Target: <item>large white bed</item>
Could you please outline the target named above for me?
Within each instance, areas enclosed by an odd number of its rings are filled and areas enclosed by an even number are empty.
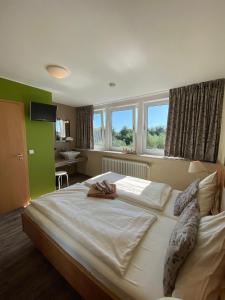
[[[142,300],[155,300],[163,297],[163,281],[164,263],[168,245],[171,234],[178,220],[173,214],[175,200],[180,191],[176,190],[168,190],[167,186],[159,185],[153,185],[152,193],[157,197],[165,197],[162,191],[165,189],[168,196],[161,209],[156,209],[154,202],[152,209],[145,200],[142,203],[142,197],[134,197],[134,202],[130,197],[131,191],[129,191],[129,197],[119,190],[116,200],[90,200],[87,196],[88,187],[99,178],[97,177],[86,183],[71,186],[62,190],[42,196],[38,200],[34,200],[25,211],[25,216],[35,224],[48,237],[76,262],[82,266],[87,274],[91,274],[94,279],[114,295],[103,299],[120,299],[129,300],[133,299]],[[72,226],[76,224],[83,226],[84,223],[71,223],[72,227],[66,227],[67,220],[64,213],[60,217],[60,207],[56,206],[62,202],[67,211],[67,215],[72,220],[75,215],[74,211],[78,202],[82,205],[83,201],[87,204],[80,211],[88,209],[88,205],[92,205],[95,201],[99,203],[100,210],[101,204],[105,201],[115,209],[121,208],[131,210],[131,215],[142,212],[145,217],[149,215],[151,221],[147,227],[145,232],[133,250],[128,266],[126,266],[125,273],[120,274],[108,263],[107,259],[103,258],[95,253],[91,247],[86,247],[82,240],[76,238],[76,231]],[[143,180],[143,193],[146,197],[150,191]],[[50,209],[48,213],[45,212],[45,205],[49,206],[57,211],[54,217],[54,210]],[[110,244],[110,236],[106,240],[108,249],[116,248]],[[34,225],[25,223],[25,232],[29,233],[29,228],[26,226]],[[113,249],[111,256],[115,254],[116,259],[118,249]],[[108,230],[113,223],[113,214],[111,218]],[[98,299],[89,295],[84,299]],[[91,222],[84,228],[90,230]],[[30,237],[35,236],[38,232],[31,233]],[[97,234],[96,238],[101,240],[101,236]],[[91,214],[87,214],[86,218],[91,218]],[[137,188],[133,188],[134,193],[137,193]],[[101,175],[100,179],[104,179],[105,175]],[[138,179],[138,181],[141,187],[142,182]],[[39,249],[43,250],[41,246],[39,242]],[[49,252],[46,249],[42,253]],[[125,195],[124,199],[119,196]],[[61,223],[57,220],[62,218]],[[191,300],[186,297],[184,300]],[[132,184],[135,181],[131,179]],[[162,201],[158,198],[158,202]],[[98,210],[94,211],[98,214]],[[78,204],[78,209],[81,208]]]
[[[122,277],[113,272],[110,268],[88,250],[78,243],[46,217],[33,207],[26,208],[26,214],[36,223],[62,247],[75,259],[97,278],[100,282],[106,286],[120,298],[125,299],[155,300],[163,296],[163,265],[168,242],[172,231],[176,223],[175,220],[162,215],[158,217],[157,221],[152,226],[147,233],[138,247],[135,251],[134,255],[125,275]]]
[[[77,261],[100,282],[121,299],[155,300],[163,296],[163,268],[165,256],[171,233],[178,219],[173,216],[173,207],[175,199],[179,191],[173,190],[170,194],[163,211],[158,211],[154,209],[147,208],[146,211],[150,211],[153,215],[158,216],[156,220],[151,226],[133,253],[131,261],[126,271],[124,276],[118,275],[106,264],[80,243],[73,238],[66,232],[33,205],[31,205],[26,209],[25,214],[45,232],[72,257]],[[73,190],[76,185],[67,188],[67,191]],[[84,183],[84,190],[86,187]]]

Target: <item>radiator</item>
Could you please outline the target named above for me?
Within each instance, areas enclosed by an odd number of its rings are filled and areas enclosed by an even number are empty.
[[[150,164],[144,162],[140,162],[128,160],[119,159],[104,157],[102,159],[102,171],[103,173],[111,171],[114,172],[121,174],[145,179],[149,179],[150,177]]]

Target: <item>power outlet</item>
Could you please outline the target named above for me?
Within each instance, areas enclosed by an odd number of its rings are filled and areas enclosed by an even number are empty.
[[[35,152],[34,149],[29,149],[28,151],[29,155],[34,155]]]

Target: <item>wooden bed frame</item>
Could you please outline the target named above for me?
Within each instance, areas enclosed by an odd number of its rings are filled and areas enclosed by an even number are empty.
[[[27,234],[34,244],[63,277],[67,280],[70,284],[84,299],[99,300],[121,300],[105,287],[93,276],[78,262],[73,258],[48,235],[34,222],[26,214],[22,214],[23,231]]]

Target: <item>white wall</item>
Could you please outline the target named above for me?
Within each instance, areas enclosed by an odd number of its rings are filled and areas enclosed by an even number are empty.
[[[225,164],[225,96],[224,99],[223,105],[222,120],[221,128],[220,143],[219,148],[218,161],[220,161],[224,166]]]
[[[218,160],[222,165],[225,166],[225,96],[224,99],[223,106],[222,121],[222,125],[221,129],[220,142],[219,151]],[[224,189],[223,187],[222,199],[222,203],[221,201],[222,207],[221,205],[222,210],[225,210],[225,188]],[[225,167],[224,167],[223,172],[222,181],[223,179],[224,188],[225,186]]]

